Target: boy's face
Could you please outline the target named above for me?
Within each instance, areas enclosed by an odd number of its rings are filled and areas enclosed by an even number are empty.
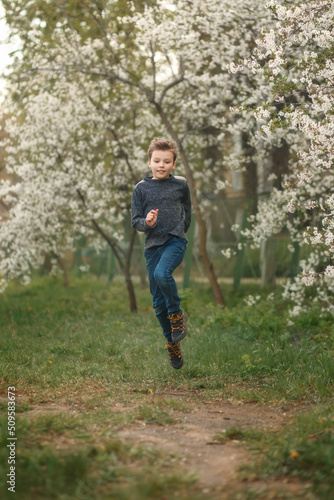
[[[168,178],[173,170],[175,169],[176,162],[174,160],[174,156],[172,151],[168,150],[155,150],[152,154],[151,158],[148,162],[153,174],[153,179],[157,180],[164,179]]]

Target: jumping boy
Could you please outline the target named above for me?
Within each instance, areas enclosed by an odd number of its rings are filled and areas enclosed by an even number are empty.
[[[151,143],[148,150],[149,166],[152,171],[153,177],[145,177],[135,186],[132,197],[132,226],[137,230],[146,233],[144,252],[153,302],[153,306],[167,342],[166,348],[169,354],[169,359],[173,368],[180,369],[183,365],[183,359],[179,342],[187,335],[187,314],[181,310],[177,286],[172,275],[173,271],[179,266],[183,259],[187,244],[186,233],[190,225],[191,219],[191,201],[189,188],[185,178],[171,175],[175,168],[177,155],[177,147],[175,142],[162,138],[155,138]]]

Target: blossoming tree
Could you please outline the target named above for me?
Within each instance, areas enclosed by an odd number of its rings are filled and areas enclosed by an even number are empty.
[[[118,116],[118,140],[126,159],[137,159],[131,153],[146,146],[149,133],[162,134],[165,130],[177,142],[184,171],[190,187],[200,238],[199,248],[202,261],[213,290],[217,303],[223,304],[224,300],[208,255],[206,240],[206,221],[213,207],[205,192],[216,193],[225,186],[222,159],[224,152],[224,129],[228,119],[229,107],[236,98],[236,89],[247,83],[248,75],[232,78],[226,67],[236,53],[243,57],[248,57],[256,35],[270,17],[263,2],[237,0],[232,7],[229,1],[208,0],[204,3],[200,1],[174,0],[168,3],[158,0],[143,8],[145,1],[132,8],[131,14],[115,14],[115,7],[123,2],[86,3],[80,4],[80,16],[70,9],[79,8],[76,2],[54,3],[52,21],[47,24],[48,2],[28,2],[24,0],[15,0],[6,4],[9,22],[20,31],[24,27],[29,33],[24,39],[24,56],[19,75],[20,83],[31,100],[43,88],[53,95],[56,81],[61,73],[70,81],[79,80],[82,91],[100,116],[100,123]],[[136,132],[132,142],[121,123],[128,124],[127,111],[136,105]],[[25,7],[30,17],[29,27],[19,14]],[[53,22],[52,34],[46,39],[43,34]],[[207,155],[210,150],[215,150],[214,156]],[[134,146],[128,150],[129,142]]]
[[[324,158],[325,139],[318,140],[317,133],[326,139],[330,125],[330,66],[326,66],[330,47],[331,19],[327,2],[314,1],[310,7],[301,6],[290,9],[271,3],[280,24],[275,29],[275,20],[263,1],[236,0],[232,7],[229,1],[172,0],[168,3],[158,0],[148,6],[142,1],[127,9],[123,1],[98,3],[54,2],[49,24],[49,1],[14,0],[5,2],[9,21],[20,32],[25,30],[23,56],[13,68],[12,82],[18,102],[9,104],[20,118],[19,124],[14,118],[8,123],[12,145],[8,150],[10,167],[19,175],[21,182],[14,187],[4,183],[1,194],[12,206],[10,221],[3,226],[4,247],[12,248],[11,255],[4,253],[2,275],[13,276],[15,266],[27,273],[29,265],[38,265],[42,254],[37,248],[57,246],[57,253],[74,244],[75,237],[83,231],[93,238],[96,233],[105,240],[109,229],[118,223],[131,193],[133,185],[143,174],[147,144],[152,136],[167,132],[177,142],[184,171],[189,183],[200,234],[200,254],[217,302],[223,304],[224,300],[206,248],[206,221],[213,207],[205,192],[216,193],[225,186],[223,166],[224,158],[231,168],[236,155],[226,155],[223,139],[226,131],[245,134],[256,164],[263,164],[273,145],[288,144],[290,153],[289,172],[280,178],[279,187],[274,186],[268,199],[260,202],[253,230],[246,233],[256,244],[286,225],[294,239],[300,243],[325,244],[330,253],[331,218],[322,216],[332,201],[324,192],[331,189],[331,174]],[[303,278],[297,278],[289,290],[300,301],[303,280],[320,279],[327,291],[332,267],[328,263],[322,277],[306,270],[308,265],[319,266],[321,253],[315,250],[305,267]],[[260,101],[268,101],[256,114],[259,121],[264,120],[259,135],[249,133],[257,126],[251,109]],[[249,56],[262,29],[273,27],[264,38],[256,59]],[[311,212],[317,215],[319,223],[307,237],[303,235]],[[238,119],[230,115],[231,103],[249,106]],[[15,232],[22,235],[22,246],[15,243],[12,237]],[[23,233],[18,231],[22,213],[26,218]],[[325,32],[322,38],[313,32],[313,24]],[[30,17],[28,25],[21,16],[25,7]],[[230,61],[245,61],[242,71]],[[39,186],[38,190],[31,201],[32,186]],[[70,186],[71,190],[59,192],[59,186]],[[54,191],[53,203],[45,203]],[[295,217],[289,215],[288,209],[295,210]],[[303,50],[309,43],[313,51]],[[117,252],[115,240],[109,242]],[[296,162],[293,157],[304,151]],[[303,24],[303,15],[311,19]]]
[[[284,5],[274,0],[267,5],[276,20],[276,26],[264,33],[262,38],[257,40],[258,48],[252,58],[245,59],[242,64],[231,64],[232,73],[251,69],[258,77],[258,87],[270,89],[270,96],[265,103],[257,106],[255,114],[261,129],[252,138],[256,148],[268,144],[279,143],[284,139],[289,145],[290,151],[288,169],[282,180],[283,189],[273,188],[268,198],[259,203],[257,215],[252,217],[253,228],[243,233],[257,244],[286,227],[295,243],[308,248],[308,257],[300,261],[301,273],[286,284],[285,297],[290,298],[295,304],[291,312],[293,317],[306,307],[310,300],[318,304],[322,310],[334,314],[333,294],[334,290],[334,268],[333,264],[334,242],[334,176],[333,172],[334,144],[333,138],[334,130],[333,110],[334,106],[334,14],[333,3],[327,0],[313,0],[303,3]],[[239,110],[248,115],[249,109]],[[298,245],[293,245],[290,250],[295,250]]]
[[[83,236],[99,249],[107,242],[113,251],[126,280],[130,299],[131,310],[136,310],[136,302],[129,269],[135,233],[132,234],[127,252],[123,247],[121,222],[129,205],[129,193],[121,189],[123,184],[135,179],[128,159],[124,157],[116,136],[112,132],[116,124],[102,119],[96,108],[87,97],[78,83],[59,78],[53,85],[53,92],[43,91],[31,96],[23,103],[24,117],[21,122],[22,107],[11,108],[12,115],[6,121],[6,128],[9,135],[7,142],[7,171],[16,174],[18,181],[14,184],[4,180],[1,185],[1,198],[10,209],[8,218],[0,224],[1,283],[4,287],[8,281],[19,276],[25,281],[29,280],[31,270],[41,265],[46,254],[51,252],[56,258],[69,250],[74,250],[77,240]]]

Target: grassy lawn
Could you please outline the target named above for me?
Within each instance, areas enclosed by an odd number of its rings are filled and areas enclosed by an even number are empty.
[[[139,313],[130,315],[125,287],[116,281],[109,286],[92,278],[72,279],[70,287],[66,288],[52,278],[36,277],[28,288],[13,284],[0,298],[1,332],[0,343],[1,407],[0,498],[10,498],[5,477],[8,472],[7,423],[7,387],[16,387],[16,433],[18,444],[16,451],[16,490],[19,498],[103,499],[208,498],[197,486],[194,477],[185,475],[177,466],[177,457],[141,446],[130,446],[117,439],[117,429],[137,421],[170,426],[174,423],[173,411],[191,411],[190,402],[217,399],[231,401],[256,402],[260,405],[299,406],[304,410],[281,432],[235,429],[215,437],[218,443],[236,436],[255,455],[252,465],[242,471],[243,477],[272,478],[286,476],[305,478],[312,481],[315,496],[326,499],[334,487],[333,406],[333,375],[334,327],[331,318],[320,318],[317,310],[312,309],[296,320],[294,326],[287,326],[286,304],[280,299],[265,300],[249,307],[242,298],[258,290],[249,288],[236,293],[226,289],[228,307],[224,310],[214,306],[210,290],[199,284],[182,293],[183,305],[189,315],[189,337],[181,344],[186,364],[177,372],[170,367],[162,338],[152,308],[148,290],[137,287]],[[169,391],[189,391],[188,403],[163,397]],[[47,407],[58,406],[55,413],[28,412],[43,405]],[[240,498],[251,498],[245,491]]]

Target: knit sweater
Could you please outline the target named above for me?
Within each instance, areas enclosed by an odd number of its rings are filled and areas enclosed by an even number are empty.
[[[145,249],[155,246],[161,246],[173,236],[187,239],[185,234],[189,228],[191,220],[191,201],[189,188],[186,179],[183,177],[170,175],[170,178],[157,180],[150,177],[145,177],[135,186],[132,197],[132,203],[131,210],[132,214],[131,221],[133,227],[139,231],[145,232]],[[149,211],[159,209],[157,220],[155,224],[150,227],[146,222],[146,217]]]

